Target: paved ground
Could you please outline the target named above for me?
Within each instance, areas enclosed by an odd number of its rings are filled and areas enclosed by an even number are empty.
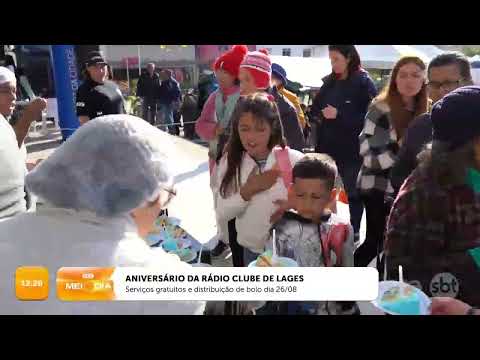
[[[185,140],[181,137],[171,137],[176,147],[175,174],[178,194],[169,207],[169,215],[176,218],[181,218],[181,225],[194,237],[206,245],[216,234],[216,226],[213,205],[213,200],[209,184],[209,174],[207,156],[208,150],[204,145]],[[61,132],[50,129],[48,135],[32,134],[26,139],[26,143],[29,161],[33,162],[37,160],[46,158],[61,145]],[[383,314],[368,302],[359,302],[362,314],[378,315]],[[213,266],[232,266],[231,255],[227,253],[226,257],[218,258],[213,261]],[[339,202],[337,208],[339,215],[349,220],[348,206]],[[366,225],[364,216],[362,220],[361,231],[361,242],[365,237]]]

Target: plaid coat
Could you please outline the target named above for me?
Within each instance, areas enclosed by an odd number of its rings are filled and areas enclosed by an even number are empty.
[[[402,265],[405,279],[419,287],[429,296],[453,295],[473,306],[480,306],[480,267],[476,263],[471,251],[480,246],[480,194],[476,194],[468,185],[445,179],[448,185],[440,186],[426,169],[420,166],[413,173],[404,183],[394,204],[387,225],[385,246],[387,279],[398,280],[398,266]]]
[[[399,149],[396,132],[391,125],[390,116],[390,110],[388,106],[385,102],[378,102],[371,105],[367,114],[364,127],[359,137],[360,143],[360,154],[363,160],[357,182],[357,186],[363,193],[374,190],[393,195],[394,191],[390,181],[390,171],[397,159],[397,154]]]

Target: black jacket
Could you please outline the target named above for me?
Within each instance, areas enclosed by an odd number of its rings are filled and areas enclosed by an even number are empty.
[[[429,113],[426,113],[417,117],[409,126],[404,136],[403,143],[399,151],[397,160],[391,170],[391,184],[397,194],[404,182],[417,166],[418,162],[416,158],[426,144],[432,141],[433,129],[431,118]]]
[[[198,106],[199,112],[201,112],[210,94],[218,89],[218,84],[214,75],[208,75],[202,74],[199,79],[198,86]]]
[[[181,101],[181,92],[179,84],[175,79],[169,77],[169,79],[161,81],[159,94],[158,99],[161,104],[165,104],[169,105],[177,101]]]
[[[199,116],[198,105],[197,106],[198,101],[195,95],[191,94],[186,94],[184,97],[180,110],[181,115],[182,113],[183,121],[186,122],[192,122],[196,121]]]
[[[305,148],[305,141],[295,108],[284,96],[279,93],[275,87],[271,87],[267,92],[271,94],[275,99],[275,101],[279,110],[283,129],[284,135],[287,141],[287,145],[291,148],[296,150],[301,151]]]
[[[96,82],[90,79],[86,79],[78,88],[76,98],[76,110],[77,116],[87,116],[91,119],[101,116],[113,114],[125,114],[124,100],[121,91],[114,81],[107,80],[102,84]]]
[[[148,100],[154,101],[158,94],[160,90],[160,79],[158,74],[154,72],[152,77],[147,73],[143,73],[140,77],[137,84],[137,96],[142,97]]]
[[[367,111],[371,100],[377,95],[377,91],[373,82],[366,71],[360,70],[355,73],[345,80],[336,80],[331,74],[323,79],[324,83],[313,101],[311,112],[312,117],[319,125],[317,132],[317,137],[316,152],[326,153],[332,156],[336,162],[340,162],[348,164],[357,163],[361,162],[359,143],[359,136],[363,128]],[[336,108],[338,112],[337,118],[332,120],[324,120],[322,111],[328,104]]]

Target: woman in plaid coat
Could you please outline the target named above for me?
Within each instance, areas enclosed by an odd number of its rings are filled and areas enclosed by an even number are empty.
[[[467,86],[455,90],[436,103],[432,110],[433,142],[421,155],[420,164],[404,183],[394,204],[387,225],[385,245],[387,279],[398,279],[398,266],[402,264],[404,280],[420,288],[429,296],[450,296],[476,307],[480,306],[480,124],[480,86]]]
[[[365,124],[360,136],[360,155],[363,161],[358,178],[357,184],[366,209],[367,225],[367,232],[365,241],[355,253],[355,266],[367,266],[382,248],[386,219],[390,207],[385,205],[385,198],[394,193],[390,180],[390,172],[394,163],[406,129],[410,123],[416,116],[427,112],[428,100],[426,89],[426,67],[423,61],[417,57],[404,57],[398,61],[392,72],[390,83],[378,97],[373,102],[366,116]]]

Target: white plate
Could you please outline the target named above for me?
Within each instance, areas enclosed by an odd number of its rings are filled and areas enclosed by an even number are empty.
[[[160,234],[156,233],[149,233],[145,238],[146,241],[149,246],[153,246],[154,245],[159,246],[162,241],[163,241],[163,237]]]
[[[204,263],[192,263],[194,264],[190,264],[194,267],[212,267],[212,265]]]
[[[194,260],[197,256],[197,253],[194,251],[190,249],[186,249],[185,255],[182,256],[180,251],[173,251],[168,253],[173,254],[178,255],[182,262],[187,262],[187,263]]]
[[[393,287],[399,286],[401,284],[397,281],[380,281],[379,284],[379,289],[378,296],[376,300],[372,301],[372,304],[384,312],[391,315],[402,315],[383,308],[381,305],[381,300],[385,292],[389,290]],[[430,311],[431,301],[429,297],[425,293],[419,289],[411,285],[407,284],[405,286],[411,287],[416,291],[419,296],[420,300],[420,315],[430,315]]]
[[[298,263],[294,260],[290,258],[284,257],[278,257],[282,263],[286,265],[281,267],[298,267]],[[256,267],[256,261],[258,260],[254,260],[247,266],[250,267]]]
[[[178,249],[184,249],[189,248],[192,246],[192,242],[188,239],[174,239],[174,243],[175,242]],[[164,243],[165,245],[165,241],[164,241],[160,244],[164,250],[169,251],[169,250],[165,248]],[[170,251],[172,251],[171,249]]]

